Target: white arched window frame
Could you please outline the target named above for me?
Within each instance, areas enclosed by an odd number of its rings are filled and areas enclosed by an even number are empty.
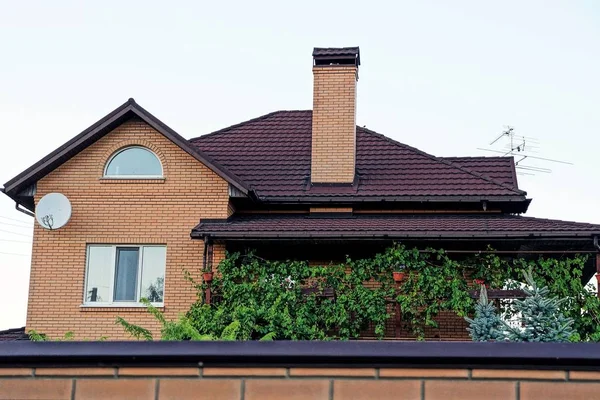
[[[164,171],[162,163],[159,157],[151,150],[146,147],[140,146],[127,146],[115,152],[108,160],[105,165],[103,175],[104,178],[113,179],[159,179],[164,177]],[[128,174],[110,173],[109,170],[113,162],[117,157],[122,156],[130,150],[136,150],[134,149],[142,150],[148,153],[153,156],[155,162],[160,168],[160,174]]]

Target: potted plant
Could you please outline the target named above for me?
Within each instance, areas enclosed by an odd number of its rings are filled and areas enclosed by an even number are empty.
[[[489,283],[485,283],[487,282],[485,280],[480,278],[476,278],[475,280],[474,278],[474,283],[478,285],[483,285],[487,288],[485,289],[489,289]]]
[[[213,272],[211,271],[207,271],[203,272],[203,280],[206,282],[211,282],[213,279]]]
[[[405,276],[405,265],[399,265],[393,273],[393,278],[396,283],[402,282],[404,280]]]

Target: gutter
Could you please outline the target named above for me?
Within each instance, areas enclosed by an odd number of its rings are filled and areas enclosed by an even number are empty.
[[[4,188],[0,188],[0,192],[1,192],[5,194],[15,201],[15,209],[20,212],[25,214],[26,215],[31,217],[35,217],[35,214],[28,210],[23,208],[20,208],[21,204],[15,199],[6,192],[6,188],[2,187]]]

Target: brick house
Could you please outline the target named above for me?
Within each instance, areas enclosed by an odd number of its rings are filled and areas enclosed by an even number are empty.
[[[354,257],[370,255],[397,240],[415,247],[437,247],[460,253],[478,252],[490,245],[500,252],[540,254],[596,253],[600,225],[524,217],[531,200],[518,186],[513,157],[436,157],[356,125],[356,93],[360,56],[358,48],[314,49],[314,100],[312,111],[278,111],[187,141],[131,99],[4,185],[3,192],[14,200],[18,209],[29,214],[44,195],[59,191],[71,201],[73,215],[67,225],[54,231],[35,225],[27,317],[27,327],[56,338],[71,330],[80,338],[123,339],[129,337],[114,322],[117,315],[157,331],[158,327],[138,301],[146,295],[172,319],[195,302],[195,291],[184,278],[182,269],[199,272],[204,268],[215,269],[227,250],[253,249],[267,257],[307,259],[315,263],[342,260],[347,253]],[[430,338],[466,339],[463,321],[451,315],[442,315],[441,331],[429,331]],[[584,273],[589,280],[596,266],[591,261]]]

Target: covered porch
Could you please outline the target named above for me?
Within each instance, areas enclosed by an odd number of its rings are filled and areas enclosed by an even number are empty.
[[[346,258],[359,259],[371,257],[396,243],[401,243],[408,248],[415,248],[424,253],[436,249],[442,249],[453,259],[462,260],[474,255],[494,254],[504,258],[521,258],[532,261],[541,257],[558,259],[578,255],[588,255],[581,280],[586,283],[600,272],[600,258],[597,238],[600,234],[600,226],[596,225],[500,214],[491,215],[479,214],[409,214],[324,216],[251,214],[234,216],[226,220],[203,220],[192,232],[192,237],[204,240],[206,244],[204,267],[207,272],[215,269],[212,255],[214,243],[224,244],[227,251],[244,253],[250,251],[266,259],[281,260],[303,260],[315,265],[326,265],[330,263],[343,263]],[[439,327],[426,329],[427,340],[469,340],[464,320],[451,312],[442,312],[437,318]],[[396,301],[389,301],[388,308],[393,316],[386,324],[385,339],[407,340],[414,339],[401,317]],[[520,298],[524,296],[522,291],[491,287],[488,297],[497,300]],[[363,338],[374,338],[372,330],[364,332]],[[479,294],[474,289],[470,294],[474,299]],[[323,292],[323,296],[335,296],[335,293]]]

